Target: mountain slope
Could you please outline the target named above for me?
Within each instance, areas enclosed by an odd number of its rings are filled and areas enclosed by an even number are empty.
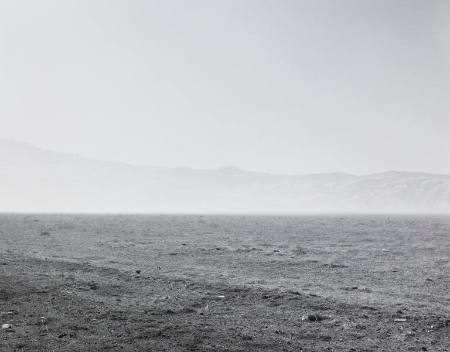
[[[393,212],[450,213],[450,175],[439,175],[390,171],[382,173],[360,176],[341,173],[298,175],[294,176],[269,174],[245,171],[230,167],[213,170],[197,170],[186,168],[139,167],[120,163],[97,161],[70,155],[46,151],[21,143],[0,140],[0,211],[17,212],[231,212]]]

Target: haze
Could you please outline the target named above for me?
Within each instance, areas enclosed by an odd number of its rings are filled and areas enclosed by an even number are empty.
[[[149,165],[209,168],[231,165],[250,170],[290,174],[340,171],[361,174],[391,170],[450,174],[450,24],[450,3],[446,1],[315,1],[45,1],[4,1],[0,5],[0,138],[19,140],[50,150],[73,153],[91,158]]]

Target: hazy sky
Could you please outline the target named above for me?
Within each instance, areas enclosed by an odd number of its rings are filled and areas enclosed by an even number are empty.
[[[46,0],[0,0],[0,137],[28,142],[44,148],[97,158],[143,164],[208,168],[232,164],[245,169],[287,173],[340,171],[366,173],[394,169],[407,171],[450,172],[450,1],[414,0],[295,1],[231,0],[178,1]]]

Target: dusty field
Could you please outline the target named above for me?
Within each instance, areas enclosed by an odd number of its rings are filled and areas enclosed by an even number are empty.
[[[0,215],[0,323],[12,326],[0,331],[0,351],[450,351],[450,217],[373,216],[283,217],[250,216],[81,216]]]

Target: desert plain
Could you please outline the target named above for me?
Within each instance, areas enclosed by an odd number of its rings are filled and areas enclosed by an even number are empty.
[[[450,351],[450,217],[442,215],[301,215],[70,215],[2,214],[0,222],[0,351],[338,351]]]

